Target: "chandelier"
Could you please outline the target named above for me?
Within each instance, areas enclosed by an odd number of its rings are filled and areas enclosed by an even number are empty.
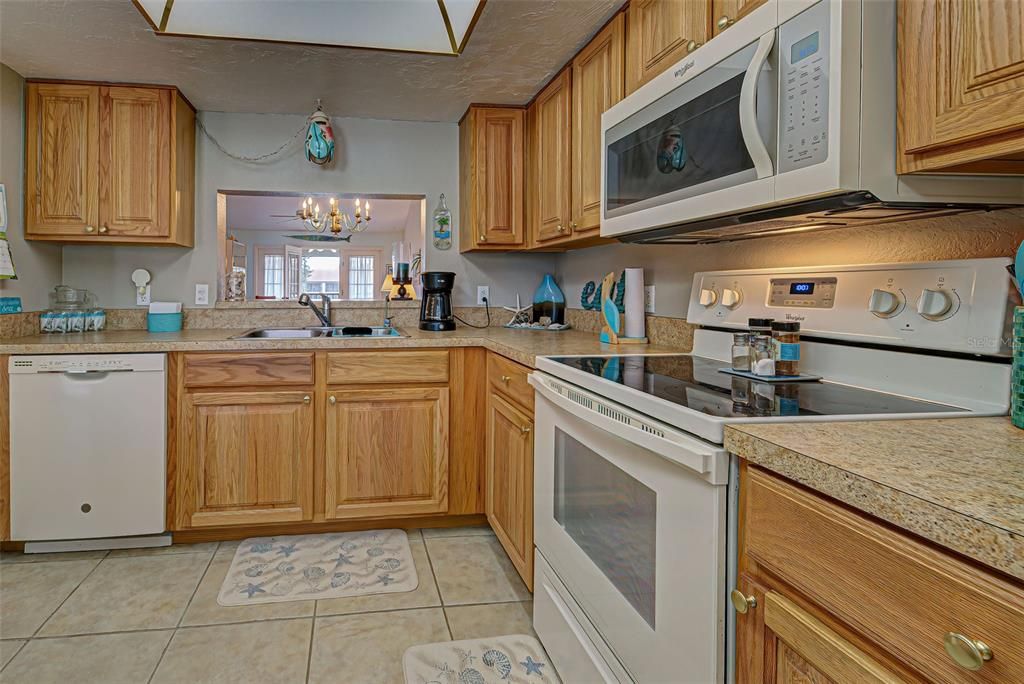
[[[296,214],[301,218],[307,230],[317,233],[324,233],[328,228],[335,237],[343,231],[355,233],[365,231],[371,218],[369,200],[363,206],[360,199],[356,198],[354,217],[347,212],[340,209],[337,199],[332,197],[329,201],[329,211],[321,213],[319,203],[314,201],[312,197],[306,197]]]

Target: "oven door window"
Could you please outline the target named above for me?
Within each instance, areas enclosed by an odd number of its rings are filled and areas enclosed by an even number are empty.
[[[555,433],[553,509],[555,520],[649,625],[655,629],[656,576],[657,493],[575,439],[556,428]]]
[[[756,44],[752,44],[732,55],[714,67],[684,83],[606,132],[606,197],[605,216],[613,217],[756,180],[757,175],[740,126],[740,94],[746,70],[756,53]],[[770,98],[760,96],[768,93],[773,70],[770,64],[759,76],[767,87],[759,88],[756,117],[763,139],[774,132]]]

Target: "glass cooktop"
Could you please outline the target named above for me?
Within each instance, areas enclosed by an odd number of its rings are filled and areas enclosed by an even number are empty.
[[[642,392],[672,403],[718,417],[807,416],[836,416],[954,412],[967,410],[952,406],[828,382],[763,383],[719,372],[728,362],[686,355],[636,356],[609,357],[558,357],[549,359],[569,367]]]

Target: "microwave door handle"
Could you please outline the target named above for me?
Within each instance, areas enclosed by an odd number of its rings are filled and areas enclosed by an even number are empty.
[[[760,36],[754,56],[745,73],[740,92],[739,113],[741,132],[749,154],[754,164],[755,171],[758,179],[773,175],[773,163],[758,129],[757,116],[757,91],[760,72],[769,56],[775,40],[775,30]]]

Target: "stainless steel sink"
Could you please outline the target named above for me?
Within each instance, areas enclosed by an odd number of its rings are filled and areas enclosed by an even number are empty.
[[[341,338],[360,338],[364,337],[385,338],[397,338],[405,337],[393,327],[383,326],[342,326],[338,327],[321,327],[287,328],[282,327],[260,328],[252,329],[230,339],[303,339],[324,337]]]

